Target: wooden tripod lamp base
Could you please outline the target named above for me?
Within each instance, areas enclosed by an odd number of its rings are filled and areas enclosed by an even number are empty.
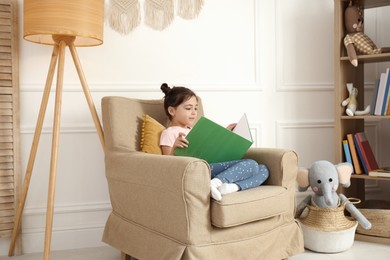
[[[50,248],[52,233],[54,206],[54,199],[58,158],[58,154],[61,110],[64,75],[65,53],[66,47],[69,47],[94,123],[101,143],[104,150],[104,138],[102,129],[78,56],[75,46],[93,46],[102,44],[103,34],[103,20],[104,0],[87,0],[81,1],[53,0],[49,3],[45,0],[24,0],[24,38],[29,41],[44,44],[53,45],[53,51],[43,95],[26,171],[24,182],[22,188],[9,250],[9,256],[13,256],[15,244],[17,237],[20,232],[21,220],[29,187],[44,119],[49,98],[52,84],[57,64],[58,64],[55,98],[55,103],[51,151],[50,172],[47,205],[44,250],[44,260],[50,259]]]

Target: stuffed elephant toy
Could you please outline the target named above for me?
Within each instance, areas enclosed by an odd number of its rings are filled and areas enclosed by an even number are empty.
[[[336,193],[339,184],[346,188],[350,187],[350,180],[353,169],[352,165],[349,163],[342,163],[335,165],[327,161],[315,161],[310,168],[300,168],[298,172],[297,180],[299,187],[298,186],[299,191],[306,191],[310,185],[315,194],[306,197],[297,207],[295,218],[299,218],[305,208],[309,205],[317,206],[323,208],[333,208],[337,207],[345,202],[349,202],[348,198],[345,195]],[[371,229],[371,224],[355,206],[351,203],[346,203],[346,209],[358,222],[364,229]]]

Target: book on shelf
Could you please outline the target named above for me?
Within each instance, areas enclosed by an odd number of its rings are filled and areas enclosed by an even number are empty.
[[[387,76],[385,91],[383,97],[383,101],[381,113],[382,116],[387,114],[387,109],[389,98],[390,79],[390,76],[389,67],[386,72]]]
[[[385,92],[387,84],[389,73],[390,75],[390,70],[389,67],[386,71],[386,73],[381,73],[379,83],[377,97],[375,105],[374,115],[382,115],[382,110]]]
[[[388,115],[390,115],[389,113],[390,109],[389,103],[390,99],[390,90],[389,90],[387,94],[387,96],[385,96],[385,98],[382,110],[382,114],[383,116]],[[390,87],[388,88],[390,89]]]
[[[379,81],[377,79],[374,86],[373,99],[371,103],[371,107],[370,114],[379,116],[390,115],[390,105],[389,107],[390,99],[390,68],[387,68],[385,73],[381,73]]]
[[[349,145],[351,156],[353,164],[354,172],[356,174],[362,174],[362,170],[360,165],[360,161],[355,146],[353,134],[347,134],[348,145]]]
[[[343,145],[343,148],[345,157],[345,161],[351,164],[352,166],[353,164],[352,159],[349,146],[348,141],[349,140],[344,140],[342,141]]]
[[[210,163],[237,160],[241,159],[253,143],[253,141],[246,115],[244,114],[238,122],[232,131],[202,116],[193,127],[186,137],[189,142],[189,146],[186,148],[176,148],[174,154],[180,156],[188,156],[203,159]]]
[[[386,110],[386,115],[390,115],[390,104],[388,104],[387,111]],[[389,97],[388,101],[390,102],[390,95],[389,93]]]
[[[381,80],[377,79],[374,86],[372,99],[370,107],[370,115],[374,115],[377,96],[378,96],[378,92],[380,81]]]
[[[361,147],[360,147],[356,138],[356,136],[354,133],[353,138],[354,142],[356,151],[357,151],[358,157],[361,164],[362,169],[362,173],[368,174],[368,170],[366,162],[363,155]]]
[[[360,157],[360,159],[364,169],[364,172],[367,174],[371,171],[379,168],[377,161],[373,152],[370,144],[364,132],[359,132],[355,134],[354,133],[355,146],[357,150]]]
[[[390,179],[390,167],[384,167],[382,168],[381,168],[374,170],[369,171],[369,176],[376,177],[389,177]]]

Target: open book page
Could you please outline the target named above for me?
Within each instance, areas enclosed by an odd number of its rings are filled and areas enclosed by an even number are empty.
[[[234,132],[239,135],[252,142],[253,142],[252,136],[250,130],[249,125],[246,114],[243,114],[243,115],[239,121],[238,120],[237,124],[233,130],[233,132]]]

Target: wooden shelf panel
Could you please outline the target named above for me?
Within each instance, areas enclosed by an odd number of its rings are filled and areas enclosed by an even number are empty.
[[[345,115],[340,117],[343,120],[349,120],[366,119],[378,119],[376,120],[385,119],[390,119],[390,115],[382,116],[369,115],[359,116],[349,116]]]
[[[377,177],[369,176],[365,174],[352,174],[351,178],[356,179],[373,180],[381,180],[390,181],[390,178],[382,177]]]
[[[372,8],[380,7],[390,5],[390,1],[388,0],[363,0],[365,1],[361,1],[365,3],[363,4],[365,9]]]
[[[375,8],[390,5],[390,0],[360,0],[359,3],[364,6],[364,9],[373,8]],[[339,0],[342,2],[348,2],[351,0]]]
[[[384,53],[380,54],[362,55],[358,55],[357,57],[359,62],[370,63],[379,62],[383,62],[390,61],[390,53]],[[349,62],[348,56],[343,56],[339,58],[342,61],[347,61]]]

